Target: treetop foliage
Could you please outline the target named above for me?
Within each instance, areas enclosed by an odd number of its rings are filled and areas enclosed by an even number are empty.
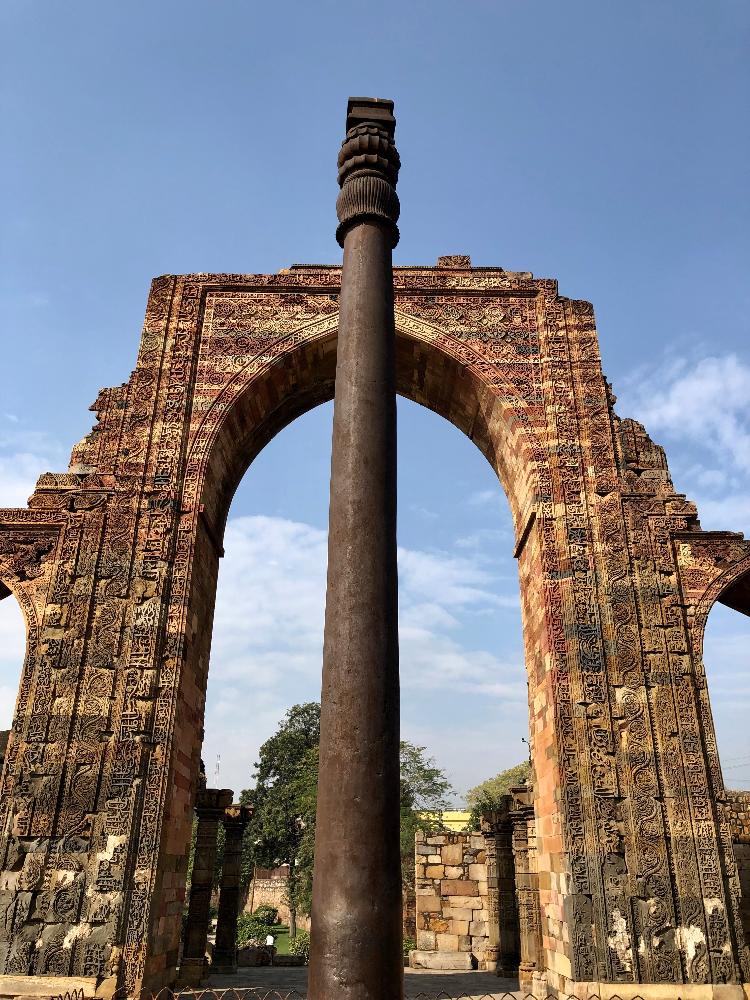
[[[497,808],[503,796],[509,794],[511,788],[527,782],[531,773],[531,766],[529,761],[525,760],[470,789],[467,793],[466,798],[471,811],[472,819],[471,824],[472,828],[478,828],[479,819],[482,813],[491,811]]]
[[[320,707],[318,703],[304,703],[288,709],[275,734],[261,746],[255,769],[255,787],[242,792],[241,801],[254,806],[254,813],[246,831],[243,853],[243,876],[247,882],[251,878],[254,866],[271,867],[288,864],[290,871],[287,901],[293,914],[298,910],[309,913],[311,908],[320,729]],[[402,741],[400,745],[401,789],[400,794],[402,873],[407,885],[413,879],[414,853],[414,834],[418,828],[433,829],[440,824],[440,813],[448,807],[448,799],[453,790],[443,771],[426,754],[425,748]]]

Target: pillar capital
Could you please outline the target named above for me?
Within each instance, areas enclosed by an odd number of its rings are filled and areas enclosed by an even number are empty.
[[[234,794],[231,789],[215,789],[205,788],[198,791],[195,804],[195,810],[199,819],[221,819],[226,809],[232,805]]]
[[[233,804],[225,808],[222,818],[223,825],[227,828],[239,829],[243,832],[253,814],[252,807],[237,804]]]
[[[346,124],[347,132],[338,157],[338,182],[341,188],[336,206],[339,223],[336,233],[337,240],[343,248],[346,232],[360,221],[376,221],[389,231],[392,247],[398,243],[399,233],[396,225],[400,212],[399,200],[395,190],[400,166],[400,158],[394,142],[395,124],[392,101],[374,98],[350,98],[348,102]]]

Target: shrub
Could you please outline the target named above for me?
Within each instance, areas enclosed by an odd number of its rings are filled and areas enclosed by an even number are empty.
[[[274,926],[278,921],[278,909],[268,904],[261,904],[253,913],[254,918],[267,926]]]
[[[237,933],[237,944],[239,948],[250,946],[260,947],[264,945],[269,928],[268,924],[257,919],[255,914],[242,913],[238,918]]]
[[[403,954],[404,958],[408,958],[409,952],[416,949],[416,942],[414,938],[406,936],[404,936],[403,941]]]
[[[289,940],[289,953],[293,955],[302,956],[307,964],[309,960],[310,946],[310,937],[309,933],[303,930],[298,930],[297,934]]]

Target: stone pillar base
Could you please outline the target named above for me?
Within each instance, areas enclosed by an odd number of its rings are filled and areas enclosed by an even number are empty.
[[[521,981],[519,973],[519,969],[517,964],[510,966],[505,966],[500,962],[495,962],[491,970],[488,966],[487,971],[492,971],[499,978],[513,979],[518,977],[521,984]]]
[[[533,993],[537,997],[540,983],[543,985],[545,990],[547,990],[546,981],[539,973],[536,967],[522,962],[518,967],[516,971],[519,979],[519,984],[522,990]]]
[[[223,975],[236,974],[238,970],[237,964],[227,963],[218,963],[212,962],[210,968],[210,974],[221,974]]]
[[[199,986],[203,980],[207,977],[208,971],[208,964],[204,958],[183,958],[180,967],[178,977],[178,982],[180,986]]]

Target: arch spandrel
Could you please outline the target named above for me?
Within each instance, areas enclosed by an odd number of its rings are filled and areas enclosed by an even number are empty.
[[[232,335],[225,320],[223,341],[240,342],[247,351],[259,351],[237,371],[217,371],[211,330],[202,352],[213,368],[197,374],[197,391],[223,380],[214,397],[208,398],[195,416],[188,455],[188,490],[200,489],[198,502],[208,512],[218,538],[223,528],[232,494],[254,457],[273,436],[303,411],[333,398],[338,312],[331,309],[326,317],[316,319],[267,345],[250,331]],[[536,460],[541,448],[526,414],[527,404],[518,391],[522,374],[488,361],[472,346],[455,339],[445,331],[396,308],[398,393],[439,413],[469,437],[483,453],[498,476],[508,497],[519,537],[539,493],[535,483]],[[195,502],[193,496],[185,495],[186,507]]]
[[[395,268],[398,390],[449,419],[484,452],[503,484],[515,521],[529,682],[547,983],[562,990],[582,982],[648,983],[735,982],[750,973],[731,901],[737,876],[711,796],[717,785],[712,725],[690,650],[691,632],[679,590],[683,534],[693,547],[701,537],[694,508],[673,491],[663,454],[634,421],[619,420],[601,368],[592,306],[558,296],[556,282],[449,258],[446,267]],[[21,521],[55,526],[61,540],[49,559],[49,585],[41,611],[53,627],[38,666],[40,697],[19,719],[27,749],[14,763],[12,808],[26,809],[33,852],[2,828],[0,882],[21,884],[38,907],[46,884],[55,918],[38,920],[32,907],[0,920],[0,971],[106,976],[130,989],[164,985],[176,962],[184,860],[196,781],[215,586],[223,525],[235,487],[254,455],[291,419],[332,395],[340,268],[310,266],[270,275],[166,275],[152,283],[136,368],[126,384],[99,393],[94,430],[74,450],[70,472],[44,477],[27,510],[0,512],[0,526]],[[63,896],[56,854],[61,835],[74,836],[80,873]],[[721,583],[706,581],[698,600],[727,591],[729,569]],[[54,731],[46,726],[53,697],[61,710]],[[687,941],[707,943],[689,953]]]

